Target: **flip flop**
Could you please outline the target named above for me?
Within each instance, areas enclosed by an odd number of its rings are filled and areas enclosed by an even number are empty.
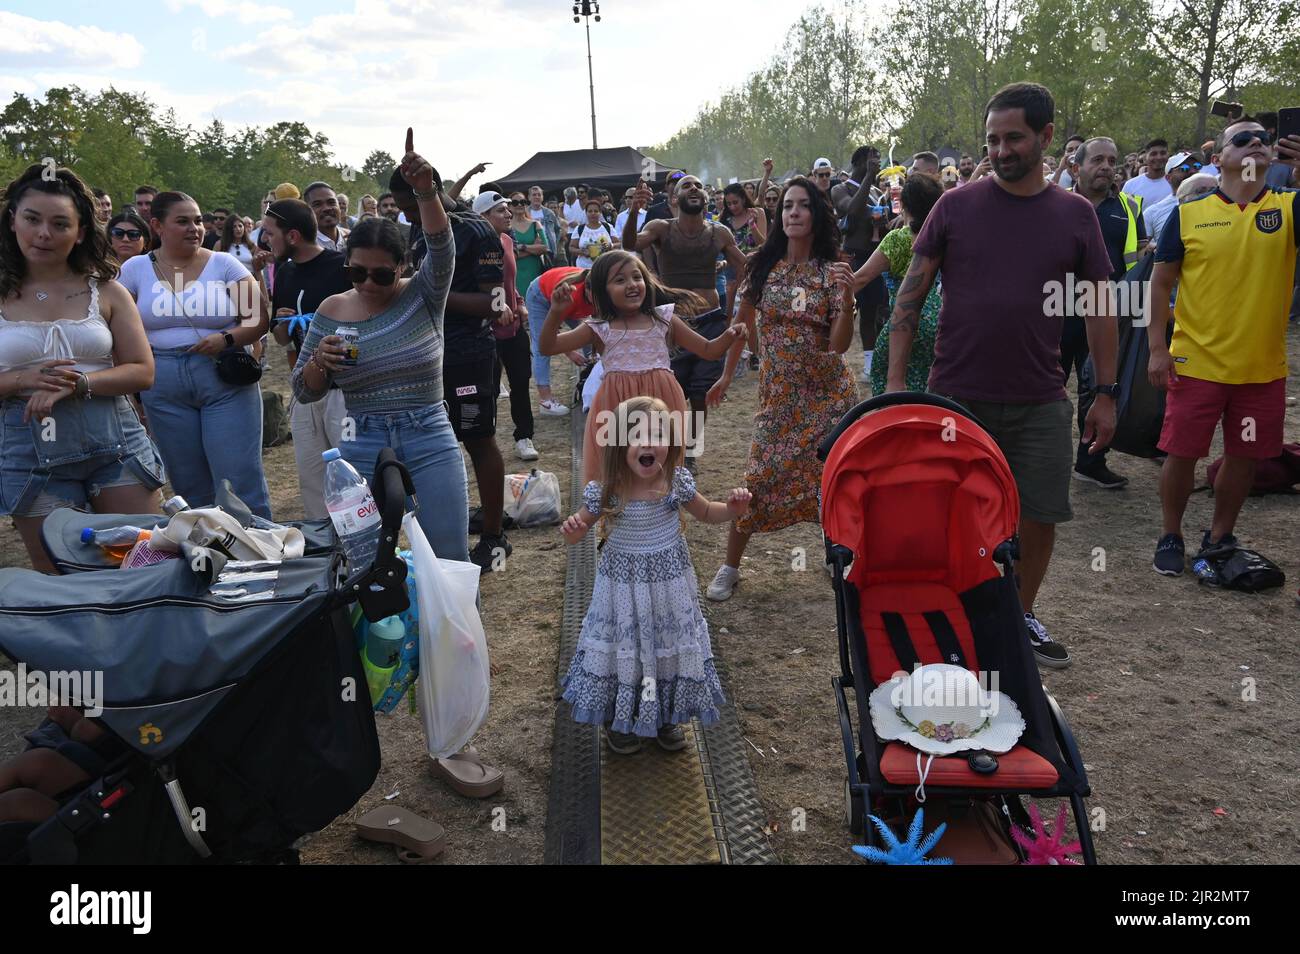
[[[433,760],[433,771],[445,781],[456,793],[473,798],[485,798],[500,792],[504,785],[504,774],[501,770],[484,764],[472,746],[448,758]]]
[[[441,826],[399,806],[382,806],[369,812],[355,822],[356,832],[361,837],[374,842],[396,845],[396,857],[406,864],[420,864],[432,861],[442,853],[446,846],[446,832]]]

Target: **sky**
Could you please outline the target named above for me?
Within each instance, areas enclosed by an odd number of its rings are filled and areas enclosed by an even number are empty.
[[[414,126],[416,149],[444,172],[456,175],[479,162],[489,162],[488,176],[507,174],[537,151],[589,148],[591,132],[584,28],[573,22],[572,0],[121,0],[113,2],[6,0],[0,16],[0,105],[19,92],[40,97],[48,88],[74,84],[93,92],[110,86],[144,95],[199,129],[215,117],[234,127],[298,120],[329,137],[337,163],[359,167],[373,148],[401,156],[406,126]],[[664,141],[696,115],[699,107],[761,66],[782,42],[802,7],[773,0],[711,0],[706,4],[655,5],[627,0],[600,2],[601,23],[590,22],[599,146],[643,146]]]

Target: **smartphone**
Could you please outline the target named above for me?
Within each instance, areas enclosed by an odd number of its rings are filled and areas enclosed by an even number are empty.
[[[988,154],[988,148],[987,144],[983,144],[981,148],[981,154],[982,158],[987,158]]]
[[[1244,108],[1241,104],[1224,101],[1216,100],[1212,106],[1211,111],[1212,115],[1219,116],[1234,121],[1240,118],[1244,112]]]
[[[1300,107],[1288,107],[1279,109],[1277,115],[1277,139],[1292,135],[1300,136]]]

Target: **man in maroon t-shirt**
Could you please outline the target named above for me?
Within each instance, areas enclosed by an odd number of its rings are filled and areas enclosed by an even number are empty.
[[[1087,200],[1044,182],[1041,159],[1053,136],[1054,103],[1049,90],[1037,84],[1017,83],[1001,89],[987,104],[985,123],[992,175],[942,195],[915,241],[911,266],[897,294],[891,322],[888,390],[901,390],[922,305],[937,273],[942,272],[942,300],[929,391],[950,397],[970,409],[999,444],[1016,479],[1021,501],[1019,588],[1029,639],[1039,663],[1058,669],[1069,665],[1069,653],[1049,636],[1034,614],[1034,600],[1050,563],[1056,524],[1071,519],[1069,492],[1074,453],[1071,405],[1062,383],[1059,346],[1065,315],[1082,313],[1087,319],[1087,337],[1101,386],[1086,419],[1083,438],[1094,452],[1108,445],[1115,427],[1114,384],[1117,329],[1104,292],[1111,265],[1096,214]]]

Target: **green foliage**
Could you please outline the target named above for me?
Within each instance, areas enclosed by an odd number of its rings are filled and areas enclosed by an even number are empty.
[[[1135,5],[1124,0],[935,0],[922,4],[891,0],[868,20],[848,8],[813,7],[792,28],[785,44],[762,68],[702,108],[694,120],[649,154],[712,179],[757,176],[764,156],[773,157],[778,175],[791,167],[803,171],[821,154],[843,167],[855,146],[871,140],[886,149],[896,139],[895,159],[905,159],[916,151],[950,146],[976,154],[984,138],[984,109],[993,92],[1009,82],[1028,80],[1046,84],[1056,100],[1057,141],[1072,133],[1111,136],[1127,153],[1159,134],[1176,146],[1196,147],[1223,127],[1208,111],[1215,98],[1238,100],[1255,112],[1300,102],[1300,0],[1209,0],[1199,5],[1180,0],[1153,0]]]
[[[234,132],[216,120],[200,131],[180,122],[172,110],[158,111],[147,98],[110,88],[94,95],[72,87],[48,90],[43,101],[17,94],[0,113],[0,187],[30,165],[48,156],[76,171],[89,185],[107,190],[117,209],[131,201],[135,188],[144,184],[187,192],[206,210],[220,205],[257,218],[263,196],[281,182],[292,182],[301,189],[314,180],[328,181],[355,201],[362,193],[378,194],[378,183],[367,173],[334,163],[328,138],[299,122],[281,122],[264,129],[254,127]]]

